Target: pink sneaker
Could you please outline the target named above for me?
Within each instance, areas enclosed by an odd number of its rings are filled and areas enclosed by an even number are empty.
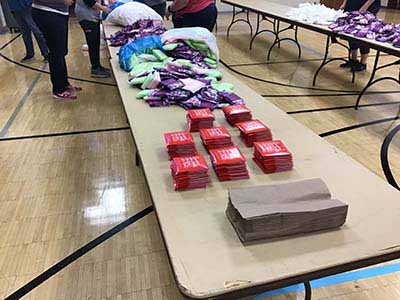
[[[69,84],[71,85],[67,86],[67,91],[71,92],[82,91],[82,88],[80,86]]]
[[[53,98],[60,100],[73,100],[77,99],[77,96],[74,94],[67,91],[59,93],[56,94],[53,94]]]

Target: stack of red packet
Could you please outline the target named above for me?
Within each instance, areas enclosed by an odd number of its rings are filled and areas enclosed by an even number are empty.
[[[203,156],[192,156],[188,157],[177,157],[172,159],[171,166],[171,170],[174,183],[175,190],[183,190],[199,188],[205,188],[209,180],[208,173],[208,166]]]
[[[213,166],[216,173],[220,181],[236,180],[241,179],[248,179],[249,175],[248,171],[246,167],[246,159],[240,151],[238,147],[234,146],[232,147],[228,147],[210,150],[210,155]]]
[[[206,108],[206,109],[187,110],[187,121],[188,127],[191,132],[196,132],[200,130],[198,129],[205,128],[209,128],[213,126],[214,116],[210,109]]]
[[[272,140],[272,134],[269,128],[264,124],[260,121],[256,119],[256,120],[247,121],[238,123],[235,125],[239,128],[241,135],[241,137],[244,141],[247,147],[252,147],[254,142],[268,141]]]
[[[234,145],[231,138],[230,134],[228,132],[225,127],[211,127],[213,128],[200,129],[200,136],[204,145],[208,151],[212,149],[220,148],[225,147],[232,146]]]
[[[260,142],[254,142],[254,157],[253,159],[257,164],[263,171],[265,173],[271,173],[288,171],[293,169],[293,162],[292,155],[283,143],[283,142],[279,140],[274,141]]]
[[[249,121],[252,119],[252,115],[250,109],[249,109],[244,105],[230,105],[232,106],[227,106],[223,108],[223,112],[224,112],[226,118],[230,125],[235,126],[235,124],[240,122]]]
[[[170,159],[176,157],[189,156],[193,156],[197,155],[197,150],[196,150],[193,137],[191,133],[187,131],[179,131],[181,132],[176,132],[164,133],[164,137]]]

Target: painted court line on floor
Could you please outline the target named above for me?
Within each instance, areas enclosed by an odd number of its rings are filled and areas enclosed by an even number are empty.
[[[21,99],[17,106],[8,120],[0,132],[0,137],[5,137],[7,134],[14,121],[18,115],[24,104],[25,104],[29,97],[32,93],[35,86],[36,86],[42,75],[42,73],[39,73],[34,79],[30,86]],[[44,68],[45,64],[44,66],[41,68]]]
[[[393,264],[364,269],[345,273],[331,276],[312,281],[310,286],[313,288],[317,288],[329,286],[358,280],[363,279],[390,274],[393,273],[400,272],[400,263],[393,263]],[[285,288],[277,290],[264,293],[257,296],[252,299],[255,300],[261,300],[265,297],[279,296],[284,294],[304,291],[304,287],[302,283]]]

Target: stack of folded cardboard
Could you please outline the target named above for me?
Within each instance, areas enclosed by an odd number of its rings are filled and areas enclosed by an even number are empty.
[[[277,184],[244,188],[229,190],[229,201],[226,214],[236,231],[241,241],[246,242],[264,239],[276,238],[291,235],[308,233],[321,230],[337,228],[344,224],[347,216],[348,209],[348,205],[338,200],[332,198],[327,186],[321,179],[311,179],[302,181],[281,184]]]

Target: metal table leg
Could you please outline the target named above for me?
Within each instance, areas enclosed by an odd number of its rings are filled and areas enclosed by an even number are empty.
[[[136,151],[135,156],[135,164],[138,168],[140,165],[140,160],[141,162],[140,156],[138,152],[139,151]]]
[[[311,282],[306,282],[304,283],[305,289],[305,300],[311,300],[312,298],[312,289],[310,283]]]
[[[240,22],[244,22],[248,24],[250,28],[250,35],[253,36],[253,29],[250,19],[249,11],[244,9],[240,9],[237,13],[235,5],[234,7],[233,5],[233,13],[231,22],[227,30],[227,37],[229,37],[232,26],[236,23]],[[237,20],[236,17],[243,13],[247,14],[246,15],[246,19],[239,17]]]
[[[298,27],[294,25],[290,25],[282,29],[280,29],[280,22],[278,19],[275,30],[275,39],[268,52],[267,58],[269,61],[272,50],[277,45],[279,49],[282,41],[290,41],[294,42],[298,49],[298,58],[300,58],[302,53],[301,52],[301,46],[298,40]],[[294,38],[290,38],[288,37],[284,38],[280,38],[280,34],[288,30],[294,30]]]
[[[361,99],[368,89],[372,86],[379,82],[389,80],[389,81],[393,81],[399,84],[400,86],[400,73],[398,78],[388,76],[382,77],[375,79],[375,76],[377,71],[382,69],[400,64],[400,60],[397,60],[394,62],[380,66],[378,66],[379,62],[380,55],[380,51],[377,51],[373,68],[369,81],[359,94],[355,105],[355,109],[358,110]]]
[[[400,132],[400,125],[397,125],[397,126],[393,128],[385,138],[383,143],[381,147],[381,154],[380,152],[381,160],[381,165],[387,180],[391,185],[400,191],[400,187],[393,175],[393,174],[391,170],[388,158],[388,153],[390,144],[395,136],[396,136],[396,134]]]
[[[273,21],[264,16],[260,14],[257,14],[257,25],[255,33],[251,39],[249,49],[252,50],[253,44],[257,36],[264,32],[268,32],[272,33],[276,38],[276,20],[274,19]],[[260,24],[264,21],[266,21],[272,24],[273,26],[273,30],[268,29],[260,30]],[[278,38],[279,40],[279,37]]]
[[[315,87],[317,78],[323,67],[332,62],[336,61],[340,61],[347,62],[347,60],[343,58],[328,58],[330,46],[334,44],[340,45],[341,46],[345,48],[349,51],[349,47],[346,45],[336,40],[336,38],[329,36],[327,36],[326,43],[325,52],[323,60],[316,72],[313,79],[313,87],[314,85]],[[353,84],[355,80],[355,74],[356,73],[352,72],[352,80]]]

